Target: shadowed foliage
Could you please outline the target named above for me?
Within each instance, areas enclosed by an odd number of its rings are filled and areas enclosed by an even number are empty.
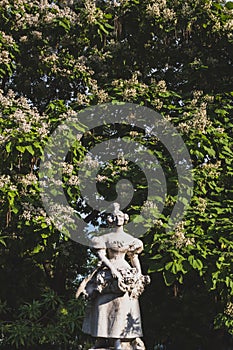
[[[145,248],[142,258],[143,270],[151,274],[152,282],[141,299],[146,344],[148,349],[189,350],[229,350],[232,346],[233,287],[232,264],[232,177],[233,173],[232,108],[233,85],[232,76],[232,2],[205,0],[157,0],[96,0],[31,1],[25,0],[0,0],[0,181],[0,311],[1,327],[0,346],[2,350],[76,349],[89,341],[80,331],[85,303],[82,299],[74,300],[75,290],[80,281],[92,268],[96,259],[87,248],[70,240],[56,229],[42,206],[38,181],[39,165],[48,136],[60,123],[86,107],[103,103],[131,102],[143,105],[157,111],[174,125],[182,136],[189,151],[193,166],[194,192],[185,216],[173,232],[167,233],[165,229],[177,195],[177,175],[168,151],[154,139],[146,139],[138,129],[125,129],[115,125],[120,137],[131,137],[149,147],[161,163],[167,180],[167,194],[164,210],[159,219],[153,222],[148,218],[148,233],[142,237]],[[64,163],[63,185],[70,203],[75,203],[76,209],[88,216],[86,220],[96,224],[97,213],[83,207],[79,191],[78,163],[93,144],[104,141],[109,131],[97,128],[83,137],[82,141],[70,153]],[[144,199],[147,183],[136,165],[114,161],[99,174],[97,188],[110,200],[115,199],[115,185],[120,178],[132,179],[138,197],[132,208],[127,209],[132,216],[141,209],[139,199]],[[114,166],[116,176],[108,180]],[[63,219],[69,222],[69,212],[65,213]],[[148,203],[148,211],[156,209]]]

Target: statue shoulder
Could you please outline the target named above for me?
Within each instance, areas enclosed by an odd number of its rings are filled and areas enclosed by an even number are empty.
[[[106,249],[106,243],[102,236],[96,236],[91,239],[92,248],[97,249]]]
[[[143,243],[140,239],[136,238],[131,235],[124,232],[122,234],[116,235],[109,235],[109,239],[107,242],[107,247],[111,248],[115,250],[123,251],[126,253],[130,253],[139,254],[142,252],[143,248]]]
[[[129,246],[128,253],[131,254],[140,254],[143,250],[143,243],[140,239],[136,238],[133,238],[131,242],[129,242]]]

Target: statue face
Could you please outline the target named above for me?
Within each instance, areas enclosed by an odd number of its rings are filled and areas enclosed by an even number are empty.
[[[119,226],[123,226],[124,224],[125,218],[123,212],[122,214],[120,213],[116,215],[116,225]]]

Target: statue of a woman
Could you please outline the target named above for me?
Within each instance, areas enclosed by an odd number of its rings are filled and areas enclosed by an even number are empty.
[[[89,300],[83,325],[83,332],[91,335],[96,338],[95,348],[107,348],[113,346],[115,350],[134,348],[136,343],[143,344],[140,339],[142,332],[140,312],[138,298],[143,291],[145,284],[149,284],[149,277],[141,274],[141,268],[138,256],[143,250],[143,244],[140,240],[124,232],[123,225],[128,221],[129,217],[120,210],[118,203],[114,203],[114,210],[112,215],[108,216],[109,223],[115,226],[112,232],[95,238],[93,244],[98,256],[100,260],[100,265],[89,278],[85,281],[84,286],[80,286],[76,295],[77,296],[82,292],[87,296]]]

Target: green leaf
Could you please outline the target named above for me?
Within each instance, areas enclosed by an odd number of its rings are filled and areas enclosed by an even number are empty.
[[[176,275],[175,275],[168,270],[169,271],[163,271],[163,275],[165,283],[167,286],[171,286],[176,280]]]
[[[165,266],[165,270],[170,270],[173,264],[173,261],[168,262]]]
[[[6,149],[7,153],[10,153],[11,152],[12,142],[11,141],[6,144]]]
[[[99,27],[100,30],[104,32],[104,33],[108,35],[109,33],[105,27],[103,26],[104,25],[99,22],[97,20],[96,23]]]
[[[26,148],[26,146],[16,146],[16,149],[20,151],[21,153],[25,153],[24,152]]]
[[[0,244],[4,245],[6,248],[6,244],[5,239],[8,237],[6,236],[0,236]]]
[[[191,266],[195,269],[200,270],[198,271],[202,270],[203,266],[203,264],[201,260],[199,259],[197,259],[193,256],[195,255],[190,255],[188,258],[188,260]]]
[[[232,1],[228,1],[225,5],[225,6],[228,10],[232,10],[233,8],[233,2]]]
[[[33,147],[30,145],[26,146],[25,147],[30,154],[33,155],[35,154]]]

